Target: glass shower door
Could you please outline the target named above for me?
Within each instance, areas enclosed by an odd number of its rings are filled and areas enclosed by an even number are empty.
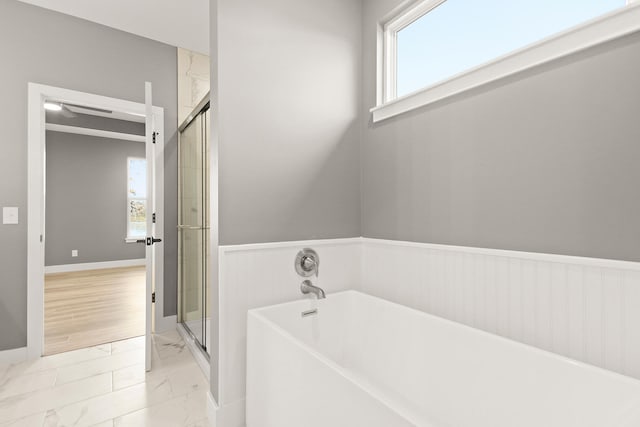
[[[206,351],[207,345],[207,308],[206,300],[208,241],[208,147],[204,114],[198,114],[181,132],[179,143],[179,227],[179,311],[180,321],[186,327]]]

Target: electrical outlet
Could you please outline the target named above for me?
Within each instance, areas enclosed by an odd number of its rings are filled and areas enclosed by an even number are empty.
[[[71,256],[73,257],[77,257],[78,255],[78,250],[72,250]]]

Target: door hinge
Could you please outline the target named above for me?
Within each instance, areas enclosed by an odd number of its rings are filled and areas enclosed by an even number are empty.
[[[152,303],[155,303],[156,301],[156,293],[154,292],[152,292]]]
[[[157,132],[153,132],[152,135],[152,143],[155,144],[156,142],[156,138],[158,133]]]
[[[152,222],[155,223],[156,223],[156,213],[153,213],[152,216]]]

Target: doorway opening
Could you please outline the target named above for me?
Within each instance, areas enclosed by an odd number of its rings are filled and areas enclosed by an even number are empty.
[[[144,350],[146,369],[150,369],[152,324],[163,319],[163,181],[164,113],[162,108],[152,106],[151,83],[145,84],[145,104],[31,83],[29,87],[28,146],[29,163],[28,254],[28,357],[32,358],[138,336],[137,342]]]
[[[146,188],[145,117],[66,103],[49,98],[45,103],[45,223],[44,356],[139,337],[133,341],[141,351],[144,345],[145,325],[145,299],[146,273],[145,250],[147,203]]]

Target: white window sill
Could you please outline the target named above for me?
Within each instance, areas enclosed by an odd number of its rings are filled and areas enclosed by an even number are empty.
[[[640,3],[628,5],[623,8],[553,36],[460,74],[454,76],[444,81],[404,96],[400,97],[371,109],[374,123],[381,121],[435,102],[485,84],[594,46],[632,33],[640,30]]]

